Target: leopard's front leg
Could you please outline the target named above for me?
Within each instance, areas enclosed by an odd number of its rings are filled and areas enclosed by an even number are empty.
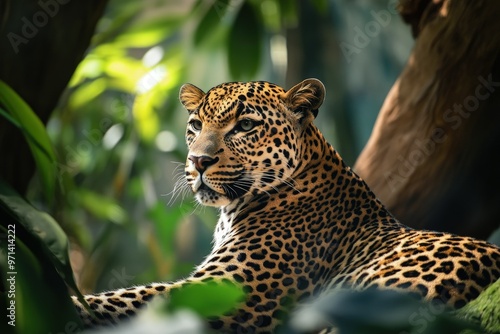
[[[89,327],[104,326],[112,324],[116,324],[123,320],[134,316],[142,308],[155,297],[160,295],[167,296],[171,289],[179,286],[179,283],[153,283],[149,285],[130,287],[102,293],[86,295],[84,297],[95,315],[93,317],[80,302],[73,295],[72,299],[85,327]]]

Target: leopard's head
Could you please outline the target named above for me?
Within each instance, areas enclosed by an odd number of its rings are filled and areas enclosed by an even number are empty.
[[[325,92],[323,84],[315,79],[307,79],[287,91],[276,85],[267,82],[227,83],[215,87],[205,93],[194,85],[186,84],[180,89],[180,100],[189,113],[186,139],[189,150],[185,167],[187,181],[197,200],[202,204],[210,206],[224,206],[241,197],[272,191],[283,184],[290,184],[292,176],[301,165],[301,150],[304,144],[303,134],[313,121],[324,98]]]

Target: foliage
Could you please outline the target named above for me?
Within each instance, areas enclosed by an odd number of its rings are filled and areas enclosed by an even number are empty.
[[[63,280],[65,280],[70,287],[77,290],[76,282],[74,282],[72,270],[69,259],[68,244],[68,240],[65,234],[60,227],[51,216],[44,212],[37,210],[6,185],[0,182],[0,204],[3,210],[7,212],[13,219],[17,223],[15,229],[23,230],[38,241],[44,254],[48,257],[55,268]]]
[[[481,327],[483,331],[490,333],[500,333],[500,280],[499,280],[482,292],[478,298],[468,304],[457,312],[457,315],[461,318],[463,318],[475,323]],[[472,331],[467,331],[468,334],[480,332],[482,331]]]
[[[24,135],[28,143],[38,168],[43,186],[43,190],[47,200],[51,200],[54,193],[56,177],[56,172],[54,167],[55,163],[55,156],[52,145],[46,132],[43,124],[26,102],[4,82],[0,80],[0,105],[4,106],[6,110],[0,109],[0,114],[19,129]]]
[[[169,312],[174,312],[179,310],[186,309],[193,311],[202,318],[221,316],[232,310],[237,303],[243,301],[245,296],[241,287],[235,285],[229,282],[219,282],[213,281],[202,284],[195,283],[184,285],[181,288],[173,289],[166,305]],[[203,299],[203,304],[198,301]]]
[[[6,321],[2,321],[1,326],[10,327],[1,332],[8,333],[28,333],[62,331],[68,326],[76,328],[81,324],[70,299],[66,284],[78,292],[69,261],[68,252],[68,239],[57,223],[49,215],[34,208],[5,184],[0,182],[0,210],[7,214],[10,219],[1,222],[0,229],[4,238],[7,242],[0,242],[0,265],[3,269],[2,282],[7,282],[5,292],[2,296],[1,304],[11,317]]]
[[[294,317],[284,333],[298,333],[319,331],[323,328],[335,328],[339,334],[359,334],[368,333],[392,334],[414,333],[437,334],[455,333],[465,330],[473,329],[478,330],[478,326],[467,321],[462,320],[453,315],[446,307],[438,302],[430,304],[418,301],[409,295],[393,291],[376,289],[369,289],[357,292],[345,290],[337,291],[319,298],[310,305],[300,310]]]
[[[229,34],[228,41],[228,62],[230,71],[236,79],[253,77],[259,68],[261,57],[263,30],[259,20],[258,14],[252,6],[247,3],[244,3],[239,11],[234,24]],[[242,62],[246,66],[241,66]]]

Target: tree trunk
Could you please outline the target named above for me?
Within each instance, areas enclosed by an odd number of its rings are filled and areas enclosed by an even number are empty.
[[[0,78],[12,87],[32,108],[41,120],[46,123],[59,98],[89,45],[97,22],[102,15],[107,1],[103,0],[72,1],[66,0],[47,0],[43,1],[27,0],[0,0],[0,72]],[[35,169],[34,163],[27,144],[19,130],[15,128],[2,117],[0,117],[0,151],[2,155],[2,163],[0,163],[0,178],[6,179],[19,193],[24,193]]]
[[[412,25],[416,43],[405,69],[390,91],[381,110],[370,139],[355,164],[355,169],[365,180],[390,211],[404,223],[412,227],[446,231],[486,239],[500,224],[500,161],[496,156],[500,151],[500,65],[500,2],[493,0],[464,1],[458,0],[439,1],[419,0],[400,2],[400,12],[406,22]]]

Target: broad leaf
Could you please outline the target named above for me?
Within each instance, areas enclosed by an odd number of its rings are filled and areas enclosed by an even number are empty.
[[[238,304],[243,301],[244,293],[240,287],[230,283],[216,282],[212,281],[207,283],[194,283],[188,284],[176,289],[172,290],[168,305],[168,310],[172,312],[184,309],[189,309],[195,312],[202,317],[211,317],[220,316],[236,308]]]
[[[228,55],[229,69],[232,76],[238,80],[247,80],[256,75],[261,63],[263,36],[262,26],[254,7],[247,2],[245,2],[239,11],[229,35],[228,43]]]
[[[56,181],[55,154],[50,140],[43,124],[27,103],[11,88],[4,82],[0,80],[0,104],[4,106],[7,111],[15,122],[14,125],[18,126],[25,136],[31,150],[38,169],[46,196],[50,201],[53,197]]]
[[[3,304],[8,304],[11,309],[6,312],[12,317],[3,317],[0,327],[3,333],[78,333],[82,327],[81,322],[71,301],[64,281],[58,275],[48,259],[35,243],[29,245],[17,236],[14,242],[0,243],[0,268],[5,269],[0,271],[4,276],[0,275],[2,282],[7,282],[6,288],[7,294],[0,294]],[[8,219],[9,223],[0,226],[0,232],[7,234],[22,234],[18,224]],[[7,323],[15,324],[15,328]]]
[[[50,258],[54,266],[59,274],[70,287],[82,298],[73,277],[73,271],[70,263],[68,249],[68,240],[66,235],[54,219],[50,215],[35,208],[21,197],[17,193],[4,183],[0,182],[0,209],[5,212],[24,228],[31,236],[39,241],[46,256]]]
[[[224,18],[231,2],[231,0],[216,0],[211,6],[200,21],[195,31],[194,36],[194,44],[197,46],[201,45],[204,42],[211,39],[213,35],[215,35],[217,30]]]

